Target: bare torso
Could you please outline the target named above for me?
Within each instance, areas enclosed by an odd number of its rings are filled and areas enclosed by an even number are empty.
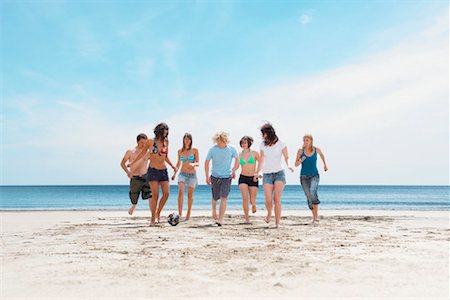
[[[165,162],[168,151],[168,141],[166,140],[164,145],[163,141],[157,140],[156,139],[156,144],[153,139],[149,140],[150,145],[149,149],[150,157],[150,167],[155,169],[162,170],[167,169]]]
[[[191,165],[194,164],[192,163],[198,162],[198,158],[196,156],[196,149],[195,150],[194,148],[190,150],[186,150],[182,152],[180,152],[180,156],[182,156],[186,159],[188,159],[191,155],[195,157],[194,161],[188,161],[182,162],[181,171],[182,172],[191,174],[195,173],[195,167]]]
[[[258,153],[255,151],[251,151],[251,153],[242,153],[241,151],[240,158],[242,158],[246,163],[242,165],[241,166],[241,175],[246,176],[254,176],[254,175],[256,172],[256,163],[258,160]],[[247,163],[251,156],[253,156],[254,162],[255,163],[251,164]]]
[[[143,175],[147,173],[148,163],[149,154],[148,152],[140,159],[134,164],[130,166],[130,170],[133,176],[138,176]],[[137,147],[131,150],[130,161],[134,161],[139,154],[140,152],[141,154],[142,149]]]

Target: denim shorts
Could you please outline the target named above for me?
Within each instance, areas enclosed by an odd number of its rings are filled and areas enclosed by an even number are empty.
[[[178,183],[183,182],[181,183],[185,183],[188,187],[196,188],[197,186],[197,177],[195,171],[194,173],[190,173],[180,172],[178,176]]]
[[[276,181],[280,181],[284,183],[285,185],[286,181],[284,169],[275,173],[263,173],[263,184],[272,184],[272,186],[275,182]]]
[[[319,185],[320,178],[319,174],[315,175],[311,175],[313,176],[305,175],[301,175],[300,177],[300,181],[304,192],[307,199],[308,206],[311,210],[313,208],[312,205],[316,205],[320,204],[320,200],[319,200],[317,192]]]

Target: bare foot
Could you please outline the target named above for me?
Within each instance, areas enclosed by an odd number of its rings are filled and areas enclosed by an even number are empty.
[[[252,213],[256,213],[257,210],[256,205],[252,205]]]
[[[268,225],[270,222],[270,216],[266,216],[264,219],[264,220]]]
[[[134,213],[135,207],[136,206],[131,206],[128,210],[128,214],[131,215]]]

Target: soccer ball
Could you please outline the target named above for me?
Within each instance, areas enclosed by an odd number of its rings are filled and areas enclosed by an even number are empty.
[[[169,224],[173,226],[179,225],[178,224],[180,220],[180,217],[177,212],[176,214],[175,212],[170,214],[169,215],[167,219]]]

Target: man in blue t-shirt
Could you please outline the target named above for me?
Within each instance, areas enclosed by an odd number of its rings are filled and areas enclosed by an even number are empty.
[[[239,167],[238,153],[234,147],[229,144],[229,135],[225,132],[219,132],[214,135],[213,139],[216,145],[209,149],[205,162],[206,183],[212,186],[212,215],[215,222],[218,226],[222,226],[222,223],[227,204],[227,200],[231,187],[231,182],[235,177],[235,172]],[[216,203],[219,199],[221,200],[219,213],[219,217],[217,219]],[[212,164],[211,177],[210,172],[209,164],[212,159]],[[233,158],[235,159],[233,169],[231,166]]]

